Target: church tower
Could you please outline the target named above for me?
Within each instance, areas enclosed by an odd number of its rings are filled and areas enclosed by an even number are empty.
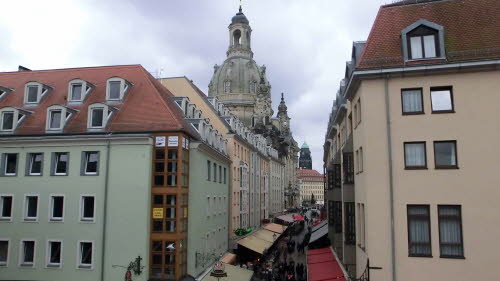
[[[287,107],[284,99],[284,95],[282,92],[281,96],[281,100],[278,109],[277,117],[279,126],[278,127],[283,136],[290,135],[290,119],[287,112]]]
[[[246,126],[253,127],[259,123],[268,124],[273,114],[271,103],[271,86],[267,79],[265,66],[259,66],[253,59],[253,53],[251,49],[251,38],[252,30],[250,26],[249,21],[240,7],[238,13],[232,17],[230,25],[228,26],[229,36],[229,45],[226,55],[227,57],[221,66],[215,64],[213,76],[209,84],[209,97],[215,97],[235,114]]]
[[[312,170],[312,162],[311,153],[308,145],[304,142],[300,150],[299,164],[299,168]]]

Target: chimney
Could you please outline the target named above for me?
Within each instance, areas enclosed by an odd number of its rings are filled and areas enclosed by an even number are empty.
[[[19,65],[18,68],[19,73],[20,72],[27,71],[32,71],[32,70],[26,67]]]

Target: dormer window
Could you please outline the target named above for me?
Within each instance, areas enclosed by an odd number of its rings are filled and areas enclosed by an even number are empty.
[[[0,132],[8,132],[6,133],[12,132],[17,128],[30,112],[20,109],[12,107],[7,107],[0,109]]]
[[[0,100],[1,100],[6,96],[7,96],[8,93],[12,91],[13,90],[5,87],[0,86]]]
[[[88,128],[91,129],[104,129],[107,125],[107,124],[116,108],[111,107],[104,104],[97,103],[99,104],[94,104],[89,106],[88,117]]]
[[[93,86],[92,84],[86,81],[79,79],[75,79],[69,82],[68,95],[68,101],[71,102],[82,102],[85,98],[90,92],[92,90]]]
[[[444,48],[444,28],[437,24],[421,19],[403,30],[402,33],[402,39],[403,53],[406,61],[410,60],[445,59]]]
[[[48,92],[50,88],[50,87],[40,83],[36,82],[30,82],[26,84],[25,91],[25,104],[29,105],[32,104],[39,104],[41,100]]]
[[[118,101],[118,102],[122,101],[124,97],[131,85],[130,83],[125,80],[121,78],[115,77],[116,78],[112,78],[108,79],[107,84],[106,97],[108,101]]]
[[[76,111],[67,107],[59,105],[53,105],[48,108],[47,111],[46,130],[49,132],[59,132],[63,130],[66,124]]]

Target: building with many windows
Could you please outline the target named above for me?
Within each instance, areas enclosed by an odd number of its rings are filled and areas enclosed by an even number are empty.
[[[0,273],[4,279],[85,280],[116,280],[124,278],[127,266],[136,261],[136,270],[144,266],[143,272],[133,275],[133,280],[178,280],[187,274],[188,264],[196,261],[188,258],[189,243],[198,246],[199,241],[193,238],[194,231],[202,231],[208,235],[205,252],[222,253],[227,249],[227,223],[228,171],[227,143],[196,110],[194,116],[182,109],[192,107],[184,100],[178,100],[140,65],[116,66],[33,71],[22,68],[17,72],[0,73]],[[194,204],[207,207],[209,218],[202,218],[187,210]],[[213,176],[208,184],[205,163],[213,162]],[[208,222],[197,225],[200,220]]]
[[[188,98],[200,111],[201,116],[209,120],[215,130],[228,141],[228,156],[231,160],[228,176],[230,185],[229,208],[229,230],[230,243],[229,248],[237,247],[235,242],[237,238],[235,231],[242,228],[257,228],[261,226],[263,220],[274,216],[282,211],[284,206],[284,174],[285,166],[283,161],[279,158],[278,151],[269,145],[262,135],[255,134],[247,127],[221,103],[215,97],[208,97],[186,77],[176,77],[172,78],[163,78],[159,81],[176,96]]]
[[[298,169],[297,174],[299,189],[299,205],[311,205],[311,199],[314,198],[314,205],[324,205],[324,176],[316,170],[302,169]]]
[[[500,138],[500,130],[494,129],[498,120],[500,47],[500,2],[495,0],[475,0],[423,1],[408,0],[381,6],[367,41],[354,43],[351,60],[346,67],[346,76],[342,82],[331,113],[326,136],[324,157],[327,182],[326,198],[328,209],[330,237],[335,251],[353,278],[365,277],[369,269],[370,280],[498,280],[499,247],[493,242],[500,234],[498,223],[499,206],[495,198],[500,198],[500,193],[493,186],[500,181],[497,171],[499,152],[495,145]],[[376,270],[367,268],[368,260],[370,266],[381,268]]]

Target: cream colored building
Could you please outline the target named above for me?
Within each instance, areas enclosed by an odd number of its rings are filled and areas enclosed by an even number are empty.
[[[404,1],[381,7],[367,42],[354,42],[351,62],[347,63],[346,76],[342,82],[330,117],[325,143],[324,161],[327,174],[327,187],[326,196],[329,220],[329,236],[335,251],[353,278],[366,277],[368,260],[371,267],[380,267],[370,270],[370,281],[465,280],[498,280],[500,275],[500,243],[496,242],[500,234],[500,199],[499,149],[500,132],[498,125],[500,118],[500,27],[500,0],[452,0],[447,1]]]
[[[297,169],[297,175],[299,190],[299,205],[310,204],[311,198],[314,194],[315,205],[324,205],[324,176],[315,170],[303,169]]]
[[[176,96],[185,97],[199,109],[203,118],[209,119],[215,131],[221,134],[227,139],[228,154],[231,160],[231,165],[229,178],[230,186],[230,201],[229,228],[230,248],[235,247],[235,230],[249,227],[258,228],[262,225],[262,220],[274,215],[277,210],[270,208],[274,206],[284,206],[283,196],[273,196],[273,194],[284,194],[285,163],[278,158],[278,151],[267,144],[266,138],[259,134],[255,134],[214,97],[208,97],[189,80],[185,77],[178,77],[174,78],[163,78],[159,81]]]

